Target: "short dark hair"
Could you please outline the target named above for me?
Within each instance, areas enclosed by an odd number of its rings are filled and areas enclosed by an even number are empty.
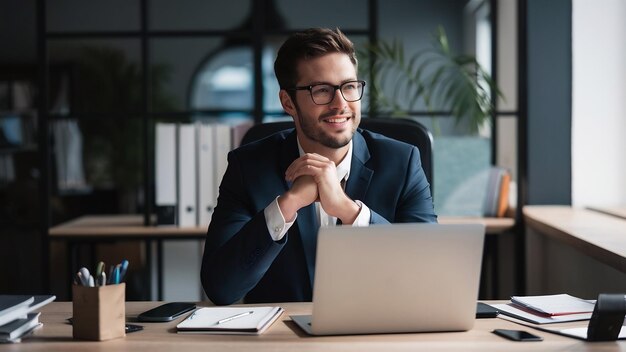
[[[353,43],[337,28],[333,30],[326,28],[310,28],[292,35],[285,41],[279,50],[274,65],[275,74],[281,89],[286,89],[293,88],[296,84],[298,80],[298,75],[297,66],[300,61],[316,58],[332,53],[343,53],[347,55],[357,70],[358,63]]]

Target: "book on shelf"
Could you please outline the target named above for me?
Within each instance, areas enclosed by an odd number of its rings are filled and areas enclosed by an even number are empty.
[[[498,205],[496,211],[496,217],[504,217],[509,207],[509,198],[511,178],[511,173],[507,170],[501,175],[501,181],[498,198]]]
[[[198,309],[183,321],[176,326],[179,333],[229,334],[250,335],[257,335],[261,334],[265,331],[281,316],[284,310],[280,307],[263,306],[265,307],[207,307]]]
[[[485,199],[483,206],[483,212],[485,217],[504,217],[509,207],[509,199],[511,179],[511,174],[509,170],[505,168],[494,166],[489,169],[488,172],[487,187]]]

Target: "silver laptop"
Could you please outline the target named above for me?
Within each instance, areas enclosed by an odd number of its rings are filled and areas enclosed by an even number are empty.
[[[418,332],[451,331],[462,331],[472,329],[475,319],[485,227],[478,224],[392,224],[364,227],[337,226],[320,228],[318,238],[312,316],[291,316],[292,320],[310,335],[322,335]]]

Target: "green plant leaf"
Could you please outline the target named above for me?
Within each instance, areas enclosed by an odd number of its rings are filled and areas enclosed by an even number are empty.
[[[372,82],[370,97],[383,110],[398,114],[414,109],[422,102],[429,111],[433,112],[435,107],[439,109],[450,109],[456,120],[457,125],[464,120],[474,133],[485,121],[489,121],[494,109],[491,95],[498,97],[502,95],[492,78],[473,56],[452,54],[444,28],[439,26],[434,34],[431,46],[407,56],[402,42],[395,40],[390,42],[380,41],[375,45],[367,45],[365,50],[366,56],[375,59],[372,68],[374,76],[370,78]]]

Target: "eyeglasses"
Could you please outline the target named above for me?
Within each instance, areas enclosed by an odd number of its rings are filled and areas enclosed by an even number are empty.
[[[308,90],[314,103],[317,105],[326,105],[331,103],[334,99],[336,90],[340,90],[342,97],[348,102],[353,102],[358,101],[362,98],[364,89],[366,82],[362,80],[346,81],[340,85],[322,84],[316,84],[308,86],[295,87],[287,90]]]

